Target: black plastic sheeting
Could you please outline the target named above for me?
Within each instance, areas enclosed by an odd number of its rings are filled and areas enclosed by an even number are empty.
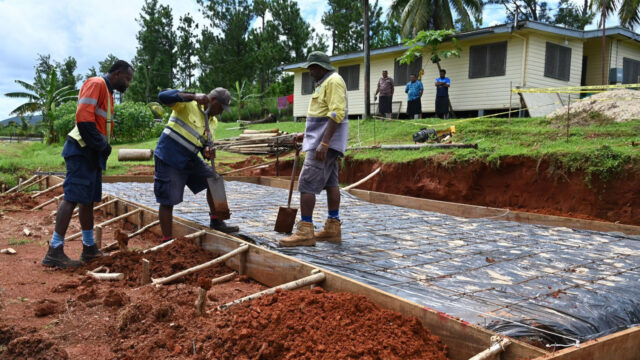
[[[341,209],[343,244],[318,243],[316,247],[278,248],[277,241],[284,236],[274,232],[273,228],[279,207],[286,204],[287,190],[239,182],[227,182],[226,187],[233,218],[229,222],[240,226],[242,236],[264,246],[346,276],[430,308],[516,338],[524,338],[535,343],[571,345],[638,325],[640,318],[640,237],[533,225],[489,219],[470,219],[392,206],[371,204],[343,192]],[[104,191],[152,207],[156,206],[152,185],[139,183],[103,184]],[[203,193],[196,196],[185,190],[185,201],[174,208],[174,215],[208,225],[208,210]],[[318,196],[314,216],[316,228],[320,228],[326,213],[326,200],[324,194]],[[294,193],[293,205],[298,203],[298,194]]]

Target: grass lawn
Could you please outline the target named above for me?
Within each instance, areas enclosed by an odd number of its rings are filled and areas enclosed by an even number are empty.
[[[444,120],[436,119],[402,120],[390,122],[367,120],[350,120],[349,146],[365,146],[377,144],[412,144],[411,136],[423,127],[442,130],[454,125],[457,131],[452,140],[459,143],[478,143],[478,149],[365,150],[351,151],[346,154],[356,159],[374,159],[385,162],[404,162],[440,154],[447,154],[436,158],[440,161],[457,162],[479,159],[498,166],[503,156],[526,156],[536,158],[547,157],[569,170],[584,170],[602,175],[612,175],[627,164],[640,165],[640,146],[631,146],[632,142],[640,143],[640,119],[624,123],[613,123],[571,127],[568,141],[565,127],[552,125],[549,120],[542,118],[513,118],[510,124],[506,118],[487,118],[483,119],[456,119]],[[64,171],[64,161],[61,156],[62,144],[49,146],[39,143],[0,143],[0,182],[12,186],[20,176],[26,178],[40,166],[41,171]],[[115,145],[108,163],[107,175],[125,174],[129,167],[139,165],[153,165],[153,161],[120,163],[117,159],[117,150],[123,148],[155,148],[157,139],[139,143]],[[250,129],[267,129],[276,127],[287,132],[303,132],[305,124],[301,122],[250,125]],[[241,132],[236,123],[220,123],[216,133],[218,139],[238,136]],[[218,161],[227,163],[244,160],[247,156],[219,151]]]

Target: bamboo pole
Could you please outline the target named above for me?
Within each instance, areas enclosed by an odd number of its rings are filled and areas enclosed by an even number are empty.
[[[38,205],[31,210],[32,211],[34,211],[42,208],[54,202],[55,202],[64,196],[64,194],[61,194]]]
[[[153,284],[165,284],[188,275],[210,267],[223,262],[230,258],[234,256],[245,252],[249,250],[249,245],[244,245],[228,253],[208,262],[204,263],[182,271],[164,278],[156,279],[152,280]]]
[[[144,250],[142,253],[144,254],[158,250],[168,246],[172,244],[175,240],[176,239],[172,239],[163,243],[148,249]],[[184,236],[185,239],[194,239],[204,235],[206,232],[205,230],[201,230],[194,233]]]
[[[64,182],[62,182],[58,184],[50,187],[35,194],[31,196],[31,198],[35,198],[43,194],[51,191],[58,188],[63,186]]]
[[[378,167],[378,168],[364,178],[350,185],[343,188],[346,191],[358,186],[363,183],[367,181],[380,172],[381,168],[382,167]]]
[[[495,355],[496,355],[504,351],[506,347],[513,343],[509,339],[505,338],[500,339],[493,336],[492,341],[493,343],[490,348],[486,349],[483,351],[470,358],[469,360],[484,360],[493,359]]]
[[[228,274],[215,278],[211,280],[211,284],[214,285],[226,282],[231,280],[236,276],[236,272],[231,272],[233,273]]]
[[[115,281],[124,279],[124,274],[122,273],[96,273],[91,271],[87,271],[87,275],[88,275],[97,280]]]
[[[119,200],[117,199],[113,199],[111,200],[106,202],[98,205],[93,208],[92,210],[95,211],[103,208]],[[75,209],[74,209],[72,217],[78,216],[79,214],[79,207]],[[106,195],[105,197],[103,197],[102,201],[106,199]]]
[[[264,163],[252,165],[247,167],[232,170],[221,174],[221,175],[225,175],[234,173],[239,172],[244,170],[248,170],[258,168],[262,166],[268,165],[272,164],[276,162],[276,160],[272,160],[274,161],[269,161]],[[291,155],[290,157],[279,159],[281,161],[291,159]]]
[[[138,230],[135,232],[128,235],[129,239],[130,239],[136,236],[145,232],[151,228],[159,224],[161,222],[158,220],[156,220],[142,227]]]
[[[33,183],[38,182],[33,180],[37,180],[38,175],[35,175],[21,183],[19,181],[19,184],[10,189],[5,192],[7,194],[19,189],[24,186],[29,186]]]
[[[100,226],[105,227],[117,221],[124,219],[141,211],[143,210],[141,209],[136,209],[124,214],[108,220],[100,224],[99,224],[95,226]],[[65,239],[65,241],[70,241],[82,236],[82,232],[78,232]]]
[[[325,276],[323,272],[318,272],[320,273],[313,274],[304,278],[280,285],[236,300],[222,305],[217,308],[219,310],[223,310],[230,307],[234,305],[240,304],[247,301],[256,299],[262,296],[271,294],[275,293],[278,289],[285,290],[294,290],[306,286],[319,283],[325,280]]]
[[[199,315],[202,316],[205,314],[204,309],[206,305],[206,293],[207,291],[201,287],[198,290],[198,295],[197,299],[195,303],[196,310]]]
[[[103,234],[102,230],[103,230],[102,226],[98,225],[99,226],[96,226],[94,230],[95,234],[94,233],[95,239],[95,243],[99,249],[100,248],[102,247],[102,234]]]

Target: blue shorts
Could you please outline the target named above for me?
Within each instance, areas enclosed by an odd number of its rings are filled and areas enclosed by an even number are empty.
[[[63,185],[64,195],[64,200],[76,203],[89,204],[93,202],[100,202],[102,197],[102,171],[100,167],[93,164],[82,155],[74,155],[65,158],[66,168],[66,177]]]
[[[154,157],[155,163],[154,192],[156,200],[159,204],[172,206],[181,203],[183,199],[184,190],[185,184],[195,195],[208,187],[207,178],[213,177],[213,170],[201,158],[195,157],[187,162],[183,170],[171,166],[156,156]]]
[[[342,153],[330,148],[327,153],[325,161],[319,161],[315,159],[315,151],[307,151],[298,183],[298,192],[303,193],[320,194],[322,190],[328,187],[335,187],[339,186],[338,179],[338,159]]]

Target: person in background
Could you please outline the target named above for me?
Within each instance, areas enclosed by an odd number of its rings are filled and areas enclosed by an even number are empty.
[[[124,60],[118,60],[111,67],[105,76],[91,77],[85,81],[79,92],[75,126],[67,136],[62,153],[66,166],[66,176],[63,185],[64,197],[57,210],[55,229],[47,253],[42,261],[43,266],[62,268],[77,267],[104,255],[96,246],[94,238],[94,226],[93,203],[102,201],[102,173],[106,168],[106,163],[112,149],[109,143],[113,128],[112,115],[114,111],[113,91],[125,92],[131,83],[134,73],[132,66]],[[64,252],[64,240],[75,206],[79,205],[79,219],[82,231],[82,240],[83,248],[79,261],[70,259]]]
[[[450,101],[448,91],[451,81],[446,75],[446,70],[441,68],[440,73],[440,77],[435,79],[436,93],[435,110],[438,117],[444,119],[449,119],[449,105]]]
[[[374,102],[379,93],[379,113],[384,115],[387,119],[391,120],[392,110],[392,99],[394,92],[394,82],[392,78],[388,77],[388,73],[387,70],[383,70],[382,75],[378,82],[377,88],[374,97]]]
[[[421,99],[424,90],[422,82],[416,79],[416,74],[410,74],[410,82],[406,84],[405,91],[408,95],[407,114],[415,119],[420,118],[422,113],[421,108]]]

